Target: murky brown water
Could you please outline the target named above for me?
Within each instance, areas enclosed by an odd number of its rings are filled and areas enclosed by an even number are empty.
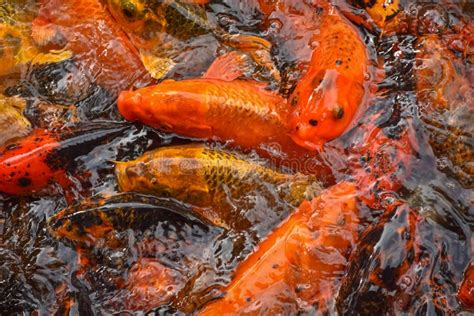
[[[114,174],[114,162],[136,159],[146,151],[164,146],[185,144],[197,141],[158,131],[143,125],[125,123],[115,107],[119,91],[157,83],[140,63],[140,52],[118,40],[122,36],[128,38],[111,15],[101,20],[95,5],[104,8],[100,1],[22,1],[0,0],[0,86],[5,97],[19,96],[27,101],[24,113],[30,124],[25,133],[35,127],[47,129],[65,141],[60,161],[70,183],[65,189],[54,183],[48,191],[20,196],[0,194],[0,314],[48,314],[64,312],[101,315],[124,312],[195,313],[208,302],[222,295],[236,268],[272,230],[294,210],[284,201],[275,201],[275,212],[268,212],[267,203],[252,192],[254,218],[246,215],[248,229],[226,229],[214,226],[193,215],[189,209],[173,200],[145,199],[139,196],[108,201],[112,215],[116,209],[135,210],[139,215],[116,220],[112,239],[100,239],[91,246],[80,247],[74,242],[54,238],[48,230],[47,219],[65,208],[85,201],[93,210],[100,200],[119,193]],[[473,37],[473,5],[467,2],[437,4],[401,1],[402,11],[382,31],[371,26],[363,9],[365,1],[354,1],[353,6],[342,0],[333,3],[350,19],[362,34],[379,81],[370,106],[351,130],[332,142],[327,143],[316,168],[320,175],[322,163],[329,172],[319,176],[324,187],[352,178],[359,148],[367,144],[367,129],[380,128],[389,140],[401,140],[406,134],[412,150],[408,165],[396,159],[400,149],[388,142],[372,158],[388,159],[387,173],[391,182],[402,181],[400,187],[392,191],[384,189],[370,207],[362,197],[359,204],[358,242],[353,245],[348,261],[337,277],[337,290],[325,312],[345,314],[468,314],[473,312],[457,296],[467,270],[472,263],[474,218],[473,197]],[[307,45],[311,32],[318,32],[315,10],[304,1],[290,1],[289,12],[268,12],[255,0],[215,0],[204,7],[207,19],[225,31],[263,37],[273,43],[272,58],[282,77],[281,84],[272,83],[270,87],[285,96],[290,94],[310,59],[313,47]],[[158,46],[160,58],[171,57],[174,64],[164,78],[179,80],[201,76],[224,47],[214,36],[204,31],[185,38],[180,37],[179,25],[173,25],[174,38]],[[158,278],[154,271],[166,266],[174,281],[167,292],[144,297],[132,287],[148,278]],[[264,67],[257,67],[245,75],[266,82],[272,77]],[[38,15],[50,19],[39,35],[31,32]],[[387,212],[384,206],[394,200],[403,201],[408,207]],[[93,215],[72,219],[83,225]],[[374,180],[382,187],[384,173]],[[261,160],[253,153],[248,156],[250,161]],[[0,129],[11,125],[0,121]],[[315,306],[309,313],[318,312]]]

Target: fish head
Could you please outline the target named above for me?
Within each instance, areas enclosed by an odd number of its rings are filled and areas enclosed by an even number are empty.
[[[200,148],[174,147],[165,147],[145,154],[144,156],[134,161],[117,163],[116,168],[116,176],[121,191],[127,192],[132,191],[142,192],[156,195],[162,197],[170,197],[175,198],[187,203],[192,203],[198,200],[201,195],[209,190],[202,180],[202,167],[196,157],[201,150]]]
[[[143,123],[159,129],[163,131],[172,132],[186,136],[207,138],[212,136],[212,129],[207,122],[207,117],[210,105],[206,100],[205,92],[200,93],[196,92],[200,85],[200,81],[192,82],[176,82],[171,81],[164,81],[155,86],[144,88],[134,91],[125,91],[120,94],[118,101],[118,108],[122,116],[129,121],[139,121]]]
[[[319,148],[327,142],[332,140],[343,134],[351,124],[355,114],[359,108],[360,103],[364,93],[364,89],[363,85],[346,76],[342,75],[334,69],[319,72],[314,76],[309,84],[302,84],[299,90],[295,90],[290,101],[291,104],[295,104],[295,108],[290,117],[289,123],[290,131],[290,135],[295,142],[303,147],[312,150]]]
[[[149,48],[156,43],[157,32],[163,31],[164,25],[164,19],[160,19],[156,13],[156,6],[162,1],[134,0],[108,0],[108,8],[114,18],[121,27],[131,38],[135,45],[136,45],[140,48]]]

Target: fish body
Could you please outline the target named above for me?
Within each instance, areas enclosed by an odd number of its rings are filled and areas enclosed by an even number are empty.
[[[365,83],[369,65],[368,53],[360,35],[350,23],[332,8],[323,8],[327,11],[323,15],[319,33],[315,32],[313,41],[316,43],[307,72],[300,80],[290,98],[290,105],[293,109],[288,123],[291,130],[292,139],[303,147],[313,150],[321,146],[326,142],[336,138],[344,133],[351,125],[363,105],[366,92]]]
[[[230,82],[214,79],[191,79],[179,81],[165,81],[157,85],[140,89],[132,92],[126,91],[121,93],[118,102],[119,111],[128,121],[138,121],[156,128],[174,132],[183,136],[230,141],[236,145],[245,148],[257,148],[262,144],[274,142],[287,147],[292,143],[287,134],[286,120],[287,116],[285,100],[276,94],[266,90],[264,86],[257,83],[237,80]]]
[[[255,209],[255,199],[246,197],[255,196],[266,200],[267,209],[276,209],[277,200],[281,200],[296,208],[304,199],[313,197],[321,189],[315,177],[298,174],[287,174],[276,171],[260,163],[247,160],[238,154],[220,149],[212,149],[202,145],[187,145],[161,148],[147,153],[135,160],[127,162],[119,162],[116,167],[116,175],[120,190],[126,192],[132,191],[160,196],[169,196],[198,208],[200,215],[214,224],[226,227],[240,228],[244,224],[248,229],[250,218],[257,217]]]
[[[0,191],[12,195],[24,195],[41,192],[48,188],[52,183],[57,183],[64,187],[69,185],[66,174],[75,158],[87,153],[98,144],[97,143],[121,133],[126,127],[122,126],[118,127],[107,128],[101,127],[95,130],[89,130],[83,133],[76,134],[66,133],[62,134],[41,129],[35,129],[27,136],[19,139],[13,140],[0,148]]]
[[[151,83],[151,79],[142,64],[137,50],[111,17],[102,3],[98,0],[45,0],[40,2],[40,9],[38,18],[34,21],[36,38],[38,42],[58,41],[57,45],[64,46],[73,52],[76,60],[82,63],[83,71],[89,74],[92,81],[96,82],[113,93],[120,90]],[[52,34],[43,38],[48,33]]]
[[[328,307],[325,303],[336,297],[337,289],[336,285],[345,268],[346,257],[357,239],[357,228],[358,220],[355,193],[355,187],[349,183],[341,183],[324,191],[311,202],[306,201],[262,242],[254,253],[238,266],[232,281],[223,291],[223,297],[211,302],[200,311],[198,315],[235,314],[295,314],[302,311],[307,311],[316,303],[321,311]],[[331,255],[331,263],[326,262]]]
[[[160,220],[169,220],[170,217],[183,221],[192,221],[196,225],[200,225],[204,227],[204,224],[191,216],[191,211],[183,205],[177,202],[167,199],[159,198],[131,193],[125,193],[110,197],[97,197],[85,200],[64,209],[48,219],[48,228],[51,235],[58,239],[62,239],[79,244],[93,244],[100,239],[107,239],[110,235],[118,231],[129,229],[145,229]]]

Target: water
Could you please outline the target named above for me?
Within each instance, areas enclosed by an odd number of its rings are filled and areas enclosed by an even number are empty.
[[[339,290],[331,300],[329,311],[344,314],[468,314],[472,312],[456,298],[466,270],[472,264],[474,217],[472,185],[473,144],[472,131],[472,27],[472,4],[466,3],[440,5],[401,1],[404,19],[386,27],[384,32],[360,22],[363,12],[341,0],[335,3],[364,35],[374,67],[382,75],[370,107],[360,118],[360,123],[342,137],[327,144],[321,158],[331,169],[326,185],[353,177],[352,169],[359,165],[358,155],[375,123],[393,141],[408,135],[406,143],[413,148],[408,161],[399,158],[401,149],[389,141],[374,157],[388,174],[390,183],[401,182],[394,193],[383,189],[372,207],[360,200],[359,241],[354,245],[346,265],[334,282]],[[184,144],[194,141],[136,124],[129,127],[122,133],[97,142],[92,150],[76,155],[67,173],[72,185],[70,191],[54,186],[48,193],[22,197],[0,196],[0,314],[49,314],[68,310],[71,302],[71,313],[106,314],[120,312],[193,313],[211,300],[222,295],[236,268],[270,230],[266,224],[260,232],[229,231],[204,223],[196,218],[179,216],[159,207],[160,215],[150,220],[139,218],[125,227],[119,227],[93,247],[79,247],[65,240],[59,241],[48,232],[47,219],[66,207],[90,197],[93,202],[118,193],[113,172],[113,161],[129,160],[159,146]],[[1,72],[1,88],[4,96],[19,95],[28,100],[25,115],[33,125],[64,134],[63,126],[73,127],[96,121],[122,121],[115,105],[118,90],[153,84],[130,50],[118,41],[112,20],[82,20],[78,26],[70,24],[81,11],[69,11],[67,3],[75,3],[75,8],[92,6],[95,1],[65,1],[56,10],[69,12],[72,16],[60,19],[52,13],[53,26],[60,25],[60,31],[41,46],[29,37],[33,18],[37,15],[38,7],[34,1],[0,1],[0,21],[9,28],[20,29],[21,45],[2,39],[2,64],[7,65],[8,52],[33,51],[32,55],[47,54],[53,49],[72,50],[73,57],[51,62],[51,56],[42,57],[49,62],[34,62],[38,57],[23,56]],[[289,94],[309,61],[312,47],[307,45],[308,34],[318,29],[303,12],[305,5],[298,2],[290,15],[262,13],[257,1],[211,1],[206,13],[209,19],[228,31],[263,36],[275,43],[272,56],[282,75],[282,84],[275,88],[285,95]],[[167,74],[170,79],[192,78],[201,74],[223,47],[208,33],[180,43],[182,54],[175,55],[176,67]],[[163,266],[168,270],[162,280],[173,279],[167,292],[143,297],[138,288],[147,286],[147,274]],[[447,73],[453,75],[438,85],[439,91],[420,87],[420,78],[425,77],[429,84]],[[435,33],[440,54],[422,51],[436,46],[423,47],[423,41]],[[438,104],[434,92],[441,93],[447,101],[441,110],[431,111]],[[258,67],[248,76],[262,81],[269,77]],[[402,205],[389,212],[383,207],[397,200]],[[306,22],[299,28],[291,24],[299,19]],[[433,67],[431,72],[423,73],[423,65]],[[110,57],[119,51],[122,57]],[[382,184],[383,172],[378,179]]]

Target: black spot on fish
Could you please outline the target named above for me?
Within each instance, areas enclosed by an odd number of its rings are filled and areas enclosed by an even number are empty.
[[[338,60],[337,59],[335,63],[337,64],[335,65],[340,65],[344,62],[343,61],[339,59]]]
[[[295,98],[292,98],[290,102],[291,106],[295,107],[296,106],[298,102],[298,98],[297,97],[293,97]]]
[[[27,187],[32,184],[30,183],[32,182],[30,178],[23,177],[19,179],[18,178],[17,184],[21,187]]]
[[[318,125],[318,121],[315,119],[310,119],[309,122],[310,125],[313,126],[313,127]]]

